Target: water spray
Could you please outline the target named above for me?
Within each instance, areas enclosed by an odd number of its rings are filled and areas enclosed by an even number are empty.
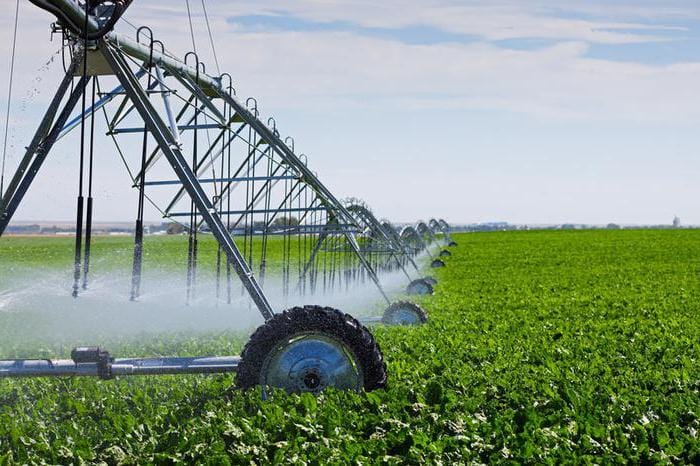
[[[83,287],[87,289],[92,215],[92,174],[96,111],[103,112],[107,129],[121,155],[120,140],[136,136],[142,141],[138,170],[133,170],[123,156],[138,196],[130,299],[137,301],[143,296],[144,203],[151,202],[167,220],[183,224],[188,234],[185,303],[196,304],[197,273],[209,266],[215,269],[216,291],[227,289],[227,302],[236,303],[239,295],[258,312],[264,323],[254,332],[240,356],[118,359],[99,346],[76,347],[69,360],[17,360],[0,362],[0,377],[57,376],[93,376],[105,379],[130,375],[236,373],[239,387],[274,386],[292,392],[318,392],[327,387],[356,390],[383,388],[387,381],[386,367],[378,344],[364,323],[415,324],[426,323],[427,315],[418,305],[405,301],[392,302],[386,277],[403,275],[408,293],[431,294],[436,281],[421,276],[416,259],[423,252],[436,261],[430,247],[449,240],[447,223],[435,221],[399,232],[387,222],[380,222],[364,202],[340,202],[307,165],[307,159],[296,153],[292,138],[283,139],[274,119],[261,120],[256,99],[238,100],[228,75],[211,76],[193,51],[180,60],[170,55],[147,27],[138,30],[136,41],[111,30],[131,2],[127,0],[31,0],[35,5],[57,16],[56,28],[70,45],[71,63],[1,202],[0,231],[2,235],[55,143],[74,128],[81,128],[80,166],[73,296],[77,296],[82,264]],[[292,303],[289,309],[279,313],[271,298],[275,286],[286,302],[348,293],[364,284],[388,305],[382,316],[359,319],[326,305]],[[198,259],[199,237],[212,236],[217,246],[216,263],[206,265]],[[88,214],[84,258],[80,256],[83,244],[83,175],[86,154],[88,158]],[[149,200],[151,189],[171,200],[163,207]],[[91,117],[89,155],[86,150],[87,117]],[[112,92],[101,93],[101,84],[112,82]],[[69,120],[78,101],[82,101],[78,116]],[[92,84],[91,106],[87,105],[90,80]],[[156,178],[166,168],[170,178]],[[142,31],[151,33],[143,44]],[[227,273],[221,273],[224,260]]]

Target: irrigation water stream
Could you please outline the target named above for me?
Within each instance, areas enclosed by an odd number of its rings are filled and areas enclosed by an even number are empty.
[[[89,289],[76,299],[70,295],[72,280],[71,270],[25,268],[18,266],[0,280],[0,314],[11,314],[22,322],[26,322],[26,335],[34,340],[80,344],[99,342],[101,338],[133,337],[137,335],[223,331],[251,331],[263,322],[260,314],[251,304],[247,295],[242,295],[239,286],[233,287],[231,304],[227,302],[227,291],[220,289],[220,297],[216,298],[216,280],[202,275],[197,284],[197,291],[189,305],[185,304],[186,278],[166,271],[150,270],[145,272],[143,293],[137,302],[129,302],[130,273],[126,271],[100,271],[102,265],[94,262]],[[346,288],[327,293],[318,292],[314,295],[293,293],[285,297],[280,286],[269,280],[265,284],[271,303],[277,311],[297,305],[315,303],[336,308],[359,317],[380,315],[386,305],[371,282],[357,282]],[[405,285],[405,277],[400,271],[380,277],[390,295],[401,294]]]

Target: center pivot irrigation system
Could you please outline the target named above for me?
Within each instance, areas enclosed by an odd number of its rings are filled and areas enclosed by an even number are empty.
[[[407,280],[406,294],[432,294],[435,279],[421,277],[418,262],[422,254],[430,256],[433,268],[446,265],[437,257],[450,255],[446,248],[434,255],[430,247],[454,245],[446,222],[435,220],[398,230],[387,221],[379,221],[368,206],[358,200],[339,201],[308,167],[305,156],[296,154],[292,138],[282,139],[273,118],[262,122],[255,99],[238,100],[229,74],[212,77],[194,52],[180,60],[170,54],[147,27],[138,28],[135,40],[112,31],[132,0],[29,0],[58,18],[52,29],[62,35],[69,60],[64,77],[0,202],[0,231],[2,235],[55,144],[73,130],[80,130],[80,166],[77,208],[73,297],[89,288],[90,253],[93,209],[93,166],[97,144],[96,119],[104,119],[107,135],[114,143],[138,193],[130,298],[138,301],[142,284],[145,203],[151,202],[168,220],[182,224],[187,234],[187,302],[197,293],[197,273],[202,266],[198,251],[202,235],[212,235],[218,245],[215,269],[217,297],[231,304],[236,296],[247,295],[266,322],[253,333],[240,356],[222,357],[117,359],[98,347],[75,348],[69,360],[0,360],[0,377],[95,376],[105,379],[127,375],[218,373],[236,372],[238,387],[277,387],[291,392],[318,391],[330,386],[341,389],[368,390],[385,387],[387,375],[382,353],[364,323],[415,324],[427,321],[426,313],[413,302],[391,302],[382,279],[398,274]],[[320,306],[293,307],[281,313],[275,312],[263,289],[275,288],[286,297],[322,296],[341,291],[349,292],[360,283],[369,283],[388,304],[382,317],[360,320],[332,308]],[[141,144],[136,159],[121,147],[129,137],[131,146]],[[156,197],[169,200],[163,204],[152,201]]]

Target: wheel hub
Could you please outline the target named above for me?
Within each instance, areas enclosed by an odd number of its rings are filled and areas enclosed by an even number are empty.
[[[430,285],[434,286],[438,284],[438,281],[433,277],[428,277],[424,278],[424,280],[425,282],[430,284]]]
[[[359,365],[350,351],[344,344],[327,336],[318,334],[307,334],[298,336],[279,345],[264,362],[261,373],[261,386],[266,387],[273,387],[283,389],[290,393],[309,392],[317,393],[329,387],[333,387],[342,390],[361,390],[363,379]]]
[[[407,294],[420,295],[429,295],[433,292],[432,288],[428,282],[424,280],[415,281],[410,284],[407,289]]]
[[[412,309],[405,307],[397,309],[391,314],[391,324],[396,325],[417,325],[421,323],[421,320],[417,313]]]
[[[306,388],[312,391],[318,389],[321,384],[321,377],[316,372],[310,371],[303,378],[304,383]]]

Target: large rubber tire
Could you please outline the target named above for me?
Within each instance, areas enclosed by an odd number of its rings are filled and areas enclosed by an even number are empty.
[[[407,295],[420,295],[424,296],[431,295],[435,292],[432,284],[426,279],[418,279],[413,281],[407,286],[406,291]]]
[[[305,306],[290,309],[274,316],[255,331],[241,353],[241,361],[237,369],[237,385],[244,390],[261,385],[263,366],[266,360],[276,349],[290,341],[296,336],[312,333],[322,335],[343,345],[350,352],[361,371],[363,379],[362,388],[366,391],[385,388],[387,383],[386,365],[381,351],[370,331],[351,316],[332,308],[317,306]],[[302,391],[317,391],[315,390],[298,390]]]
[[[418,325],[427,323],[428,319],[427,312],[418,305],[414,303],[406,301],[400,301],[391,304],[384,312],[382,322],[387,325]]]
[[[453,254],[450,251],[445,249],[445,250],[440,251],[439,256],[442,257],[449,257]]]
[[[438,280],[436,278],[429,276],[425,277],[422,279],[424,280],[428,283],[434,287],[435,286],[438,284]]]
[[[431,267],[434,268],[443,268],[446,266],[445,262],[439,259],[436,259],[431,262]]]
[[[458,243],[454,241],[451,241],[448,246],[451,247],[457,247],[458,245]]]

